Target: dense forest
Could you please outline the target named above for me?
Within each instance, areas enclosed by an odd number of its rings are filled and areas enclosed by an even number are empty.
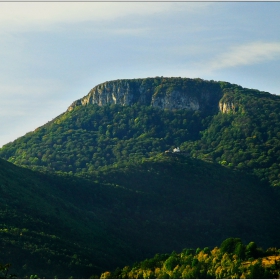
[[[122,269],[118,268],[110,273],[109,271],[102,273],[100,279],[149,279],[153,278],[162,279],[252,279],[258,279],[279,278],[280,274],[280,268],[279,264],[280,258],[279,254],[280,252],[278,248],[269,248],[266,250],[259,248],[255,242],[249,242],[247,245],[243,244],[240,238],[228,238],[218,247],[213,248],[212,250],[208,247],[192,249],[185,249],[178,253],[174,251],[170,254],[157,254],[152,258],[136,263],[130,266],[126,266]]]
[[[1,157],[17,165],[25,166],[33,169],[77,174],[88,173],[104,167],[125,162],[131,162],[154,155],[177,146],[194,157],[256,174],[260,179],[269,181],[272,186],[278,186],[280,182],[278,175],[280,171],[279,162],[280,134],[280,97],[274,95],[223,82],[215,82],[219,87],[222,93],[220,103],[232,104],[231,110],[226,112],[219,112],[219,101],[216,105],[216,109],[192,110],[164,110],[150,106],[141,106],[137,103],[130,106],[112,105],[101,106],[95,105],[77,106],[71,111],[67,111],[45,125],[6,145],[0,151]],[[178,88],[184,79],[168,78],[157,79],[156,88],[156,94],[166,93],[171,88]],[[188,79],[189,88],[196,87],[196,91],[205,90],[205,83],[194,80],[192,85]],[[217,95],[219,98],[221,93],[215,88]],[[206,85],[213,87],[213,81],[208,85],[205,80]]]
[[[1,150],[1,156],[18,165],[36,168],[41,167],[45,170],[52,171],[60,171],[70,173],[77,173],[94,171],[100,169],[100,167],[114,164],[120,162],[127,162],[149,156],[165,150],[169,148],[173,145],[180,145],[181,141],[193,140],[197,139],[202,126],[200,112],[193,112],[185,110],[181,110],[176,112],[162,110],[150,107],[140,106],[134,105],[130,107],[124,107],[119,105],[115,105],[100,107],[97,105],[91,105],[87,107],[76,107],[72,112],[67,112],[48,124],[30,133],[10,144],[4,146]]]
[[[87,277],[94,272],[101,270],[105,261],[100,249],[90,241],[89,236],[95,237],[99,242],[98,246],[103,247],[107,243],[97,238],[103,235],[106,240],[106,232],[101,223],[92,217],[87,209],[89,204],[99,205],[99,199],[94,197],[94,189],[99,187],[92,183],[89,187],[80,180],[78,184],[74,179],[55,177],[33,172],[27,169],[17,167],[1,159],[0,166],[0,237],[1,241],[0,260],[2,264],[11,263],[10,272],[20,278],[28,277],[33,274],[48,278]],[[95,248],[99,254],[98,259],[91,253]],[[79,189],[79,184],[83,185],[83,191]],[[90,216],[92,223],[87,223]],[[86,201],[83,196],[88,197]]]
[[[254,173],[262,180],[268,180],[272,186],[280,186],[279,175],[280,145],[279,139],[280,135],[280,97],[269,94],[252,92],[246,89],[241,90],[231,89],[226,92],[221,102],[231,102],[235,105],[235,109],[229,113],[219,113],[214,116],[206,129],[202,131],[200,140],[191,142],[189,141],[182,144],[182,148],[190,152],[192,156],[206,160],[219,163],[226,166]]]
[[[224,82],[204,81],[200,79],[158,78],[149,79],[125,80],[134,90],[138,84],[147,84],[147,92],[153,92],[157,96],[171,95],[173,91],[179,90],[181,94],[190,94],[192,98],[199,94],[199,109],[165,109],[137,102],[129,106],[114,104],[103,105],[74,103],[71,108],[48,123],[4,146],[0,150],[0,189],[0,236],[1,240],[0,261],[4,277],[8,273],[5,264],[12,263],[8,272],[22,278],[33,276],[52,278],[81,278],[98,277],[102,272],[107,271],[102,277],[141,277],[186,278],[190,277],[231,278],[224,265],[232,268],[232,276],[250,278],[251,268],[262,271],[260,275],[278,277],[269,267],[261,268],[260,263],[248,259],[247,246],[241,243],[242,258],[236,260],[235,254],[221,251],[217,246],[225,239],[236,236],[249,245],[252,240],[264,248],[279,247],[280,213],[279,199],[280,191],[279,139],[280,135],[280,97]],[[166,269],[165,262],[170,256],[165,253],[196,247],[213,249],[189,254],[173,254],[172,272]],[[156,266],[145,268],[140,262],[157,254],[152,262]],[[261,254],[259,258],[270,257],[267,251],[257,249]],[[182,153],[172,153],[173,147],[179,147]],[[203,261],[196,267],[191,264],[199,259]],[[114,272],[115,267],[125,267]],[[150,268],[152,274],[143,271]]]
[[[280,222],[280,209],[278,202],[279,198],[273,189],[260,183],[255,177],[217,165],[179,155],[169,155],[164,153],[138,163],[126,164],[117,167],[105,168],[89,179],[80,178],[72,175],[49,175],[19,167],[7,162],[1,161],[1,228],[0,232],[2,248],[0,254],[0,263],[12,263],[11,272],[22,278],[31,275],[50,278],[57,277],[61,278],[76,277],[88,278],[94,275],[99,275],[102,271],[109,270],[151,257],[156,253],[164,253],[185,248],[215,246],[230,235],[239,236],[248,243],[252,239],[262,246],[280,246],[278,235]]]

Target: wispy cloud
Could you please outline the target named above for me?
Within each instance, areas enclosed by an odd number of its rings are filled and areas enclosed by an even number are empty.
[[[210,5],[207,3],[181,3],[163,2],[159,3],[153,2],[148,2],[144,3],[138,2],[129,2],[125,3],[115,2],[108,2],[104,3],[98,2],[16,2],[0,2],[1,15],[2,14],[0,19],[1,29],[12,28],[16,30],[20,29],[25,30],[26,28],[37,29],[47,28],[48,24],[52,26],[57,23],[62,22],[67,23],[67,22],[98,21],[106,21],[113,20],[127,16],[148,16],[168,13],[183,10],[187,13],[198,13],[198,11],[202,11]]]
[[[207,63],[203,63],[207,65],[209,70],[216,70],[220,69],[236,67],[241,66],[252,65],[267,61],[270,61],[274,59],[280,59],[280,42],[273,42],[269,43],[261,42],[252,42],[252,43],[236,46],[231,48],[227,51],[217,56],[212,60]]]

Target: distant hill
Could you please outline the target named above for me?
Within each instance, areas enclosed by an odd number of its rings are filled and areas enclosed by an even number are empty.
[[[18,165],[41,170],[66,172],[72,174],[85,174],[102,167],[141,159],[178,146],[192,156],[256,174],[260,179],[269,181],[272,186],[278,186],[280,182],[278,176],[280,169],[278,162],[280,158],[280,144],[279,140],[280,126],[280,97],[267,93],[224,82],[206,81],[198,79],[156,77],[144,79],[121,80],[106,82],[95,87],[84,97],[74,102],[67,111],[50,122],[6,145],[0,151],[1,157]]]

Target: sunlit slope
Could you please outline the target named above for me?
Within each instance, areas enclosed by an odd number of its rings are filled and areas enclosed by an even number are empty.
[[[96,87],[86,96],[71,105],[68,110],[48,123],[31,132],[0,149],[0,156],[5,159],[16,164],[34,169],[79,174],[91,172],[104,166],[108,166],[122,162],[130,162],[151,156],[177,146],[188,152],[191,156],[255,174],[262,180],[268,180],[272,186],[278,186],[280,181],[279,177],[280,167],[278,163],[280,159],[280,97],[267,93],[224,82],[205,81],[200,79],[162,78],[157,78],[125,80],[107,82]],[[113,93],[118,94],[119,104],[113,104]],[[148,103],[138,101],[147,98],[152,102]],[[130,98],[130,103],[125,102],[126,93]],[[185,104],[183,109],[180,104]]]
[[[203,126],[201,113],[185,110],[173,111],[137,105],[125,106],[116,105],[100,107],[96,105],[76,106],[74,110],[66,112],[49,123],[5,146],[0,151],[0,156],[18,165],[50,171],[59,171],[76,174],[95,170],[103,166],[122,161],[128,161],[145,157],[149,157],[151,153],[163,152],[174,145],[179,145],[184,141],[197,139]]]
[[[219,104],[222,111],[215,115],[208,124],[206,129],[201,132],[201,138],[196,141],[190,141],[182,144],[181,149],[189,152],[191,156],[205,160],[218,163],[222,165],[252,173],[258,176],[261,180],[268,181],[273,187],[280,187],[280,176],[279,178],[280,169],[280,96],[274,95],[267,93],[254,91],[247,89],[233,88],[229,88],[224,91],[224,95]]]
[[[113,271],[107,271],[101,274],[101,279],[137,279],[141,278],[148,279],[235,279],[278,279],[280,274],[279,267],[279,249],[275,248],[269,248],[265,250],[252,241],[247,244],[243,244],[241,238],[228,238],[222,242],[220,247],[211,248],[207,247],[201,248],[187,248],[178,253],[174,251],[170,254],[157,254],[153,257],[123,268],[118,268]]]

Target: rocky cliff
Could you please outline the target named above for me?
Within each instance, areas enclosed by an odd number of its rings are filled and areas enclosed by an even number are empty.
[[[219,110],[223,113],[234,113],[236,110],[236,105],[232,102],[221,102],[223,101],[219,102]]]
[[[149,106],[157,107],[163,109],[184,109],[206,111],[219,110],[219,101],[222,96],[222,92],[218,82],[211,81],[207,81],[200,79],[176,78],[171,78],[158,77],[154,78],[139,79],[123,80],[119,80],[111,81],[100,84],[95,87],[84,97],[74,102],[69,106],[68,111],[72,110],[77,106],[85,106],[89,104],[96,104],[100,106],[115,104],[126,106],[132,105],[136,103]]]

